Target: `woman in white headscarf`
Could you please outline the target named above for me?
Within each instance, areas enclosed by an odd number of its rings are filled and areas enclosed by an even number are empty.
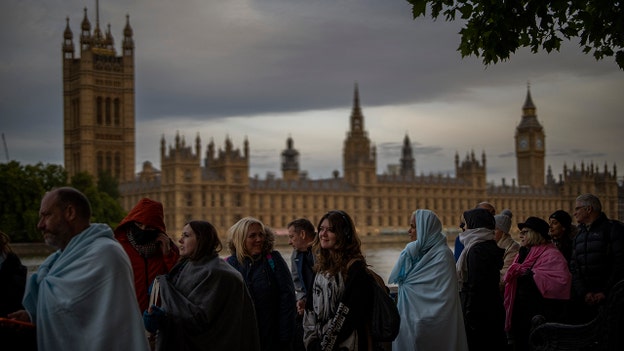
[[[393,350],[400,350],[468,350],[462,312],[459,297],[454,256],[447,243],[446,237],[442,232],[442,224],[434,212],[424,209],[414,211],[410,218],[410,227],[408,231],[411,241],[406,245],[390,275],[389,282],[398,284],[398,307],[401,318],[401,325],[399,333],[393,344]]]

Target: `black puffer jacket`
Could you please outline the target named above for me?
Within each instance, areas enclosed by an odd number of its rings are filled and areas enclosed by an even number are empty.
[[[593,222],[589,228],[583,224],[579,225],[579,231],[575,238],[572,259],[570,263],[571,272],[573,277],[573,292],[582,298],[589,292],[602,292],[606,294],[618,281],[624,279],[624,223],[608,219],[602,212],[598,219]]]

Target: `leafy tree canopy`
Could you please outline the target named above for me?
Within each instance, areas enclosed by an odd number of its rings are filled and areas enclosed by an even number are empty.
[[[118,182],[107,173],[100,173],[106,177],[105,181],[99,180],[97,186],[94,182],[93,176],[84,172],[79,172],[71,178],[71,185],[85,194],[91,203],[92,213],[92,222],[106,223],[114,229],[120,221],[124,218],[125,213],[118,200],[119,191],[118,190]],[[116,194],[117,198],[112,198]],[[110,193],[114,194],[111,197]]]
[[[114,228],[125,215],[119,201],[118,182],[108,174],[103,173],[95,186],[93,177],[86,173],[80,173],[71,178],[71,183],[68,183],[68,175],[61,165],[41,164],[21,166],[19,162],[12,161],[8,163],[0,163],[0,218],[0,229],[10,236],[12,242],[34,242],[43,240],[37,228],[39,213],[40,201],[45,193],[53,188],[70,185],[83,192],[91,202],[93,215],[92,221],[106,223]]]
[[[534,54],[543,49],[550,53],[553,49],[559,51],[562,40],[578,37],[583,52],[592,54],[596,60],[615,55],[615,60],[620,69],[624,69],[624,2],[611,0],[452,0],[406,0],[412,4],[413,19],[427,16],[427,7],[431,12],[431,18],[436,19],[442,14],[447,21],[452,21],[458,18],[466,22],[460,31],[461,41],[458,49],[463,57],[471,55],[481,57],[486,65],[506,60],[521,47],[529,47]]]

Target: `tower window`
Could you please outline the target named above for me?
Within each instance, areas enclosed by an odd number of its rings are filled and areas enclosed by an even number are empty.
[[[111,152],[107,152],[106,155],[106,165],[104,170],[109,171],[112,169],[112,157]]]
[[[97,172],[98,174],[102,172],[103,170],[104,165],[103,164],[104,160],[103,159],[103,155],[101,151],[98,151],[97,154]]]
[[[120,103],[119,98],[116,98],[114,101],[114,124],[115,126],[119,126],[120,124]]]
[[[110,98],[106,98],[105,111],[105,115],[106,125],[111,125],[111,100]]]
[[[119,179],[121,175],[121,157],[119,152],[116,152],[114,158],[114,171],[113,173],[116,178]]]
[[[97,97],[96,102],[96,120],[98,125],[102,125],[103,121],[103,112],[102,99],[101,97]]]

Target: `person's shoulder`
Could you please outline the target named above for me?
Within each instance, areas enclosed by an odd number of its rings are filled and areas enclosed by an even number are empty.
[[[238,270],[236,269],[227,261],[225,259],[217,258],[216,261],[213,261],[214,265],[212,265],[214,272],[219,274],[226,279],[232,279],[242,281],[242,276]]]
[[[505,250],[499,247],[495,240],[487,240],[474,244],[468,253],[471,256],[486,257],[490,255],[504,255]]]
[[[623,222],[616,219],[610,219],[609,221],[612,227],[613,227],[613,231],[618,233],[624,235],[624,224]]]
[[[234,265],[237,261],[236,257],[235,255],[231,255],[223,259],[225,262],[231,265]]]
[[[282,254],[278,251],[277,250],[273,250],[266,256],[269,256],[269,254],[272,258],[283,259],[283,258]]]
[[[105,235],[101,235],[93,238],[92,242],[87,246],[89,251],[93,251],[99,256],[104,256],[113,258],[119,258],[128,259],[128,256],[123,248],[121,243],[111,236]]]
[[[368,266],[364,260],[361,259],[357,259],[350,262],[348,269],[349,274],[353,273],[354,272],[366,272],[369,270]]]

